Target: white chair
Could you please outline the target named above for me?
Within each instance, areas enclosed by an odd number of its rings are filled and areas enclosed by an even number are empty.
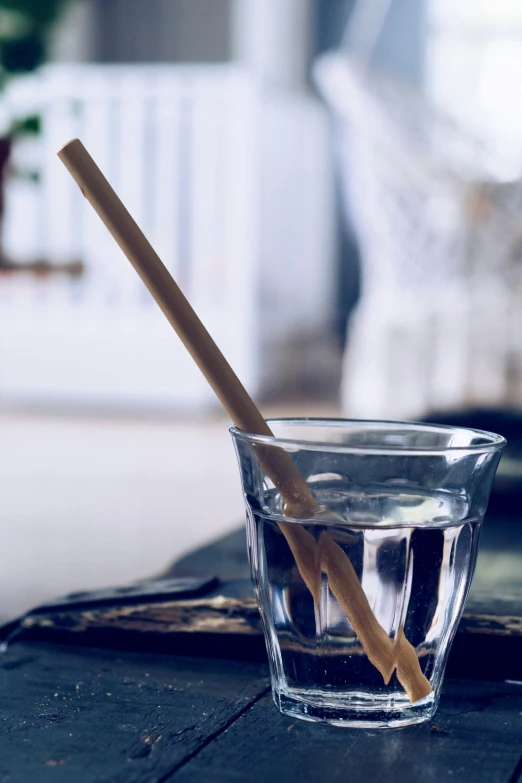
[[[343,370],[342,405],[347,416],[378,418],[413,418],[435,411],[520,405],[522,401],[522,209],[522,186],[517,173],[498,155],[429,106],[413,91],[339,53],[327,55],[317,64],[317,80],[335,118],[336,145],[346,197],[346,207],[355,226],[361,253],[363,294],[350,322]]]

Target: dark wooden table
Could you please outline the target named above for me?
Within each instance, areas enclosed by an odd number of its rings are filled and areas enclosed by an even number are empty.
[[[10,644],[0,660],[0,783],[77,783],[250,782],[254,783],[331,781],[405,783],[415,782],[522,783],[522,527],[519,520],[522,484],[512,483],[509,470],[501,475],[484,530],[474,585],[452,650],[440,706],[433,723],[391,731],[360,731],[300,722],[281,715],[272,703],[263,639],[249,580],[243,530],[178,561],[162,579],[104,593],[76,595],[35,611],[0,633]]]
[[[238,532],[176,563],[169,576],[207,575],[211,566],[221,579],[196,588],[208,597],[180,598],[173,594],[150,604],[142,597],[120,606],[116,597],[84,596],[28,617],[0,660],[0,783],[45,783],[53,781],[77,783],[161,783],[165,781],[289,781],[388,781],[396,782],[443,781],[514,783],[522,779],[522,637],[516,621],[518,586],[496,597],[497,615],[485,614],[481,605],[489,571],[479,579],[467,625],[462,626],[449,666],[460,678],[446,679],[439,711],[433,724],[391,731],[360,731],[303,723],[279,714],[272,702],[262,640],[246,574],[244,532]],[[513,556],[513,536],[492,519],[489,524],[493,545],[503,529]],[[484,678],[485,672],[495,674],[496,682]],[[483,557],[488,553],[488,537],[486,533]],[[190,657],[172,653],[190,650]],[[509,608],[511,615],[497,614]]]
[[[278,780],[307,782],[328,781],[418,783],[422,781],[487,781],[491,783],[514,783],[520,779],[522,767],[522,684],[447,681],[435,724],[382,732],[341,729],[295,721],[278,713],[269,694],[267,666],[261,663],[181,657],[58,646],[35,642],[15,645],[0,664],[0,782],[5,783],[102,783],[158,783],[171,780],[186,783],[241,781],[268,783]]]

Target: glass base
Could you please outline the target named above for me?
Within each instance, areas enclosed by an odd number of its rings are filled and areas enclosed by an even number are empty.
[[[399,695],[395,696],[358,692],[332,697],[332,693],[294,689],[287,689],[283,692],[273,691],[274,702],[281,712],[291,717],[312,722],[319,722],[341,727],[375,729],[382,728],[387,729],[409,726],[430,720],[436,711],[437,703],[433,693],[416,703],[410,703],[407,698]]]

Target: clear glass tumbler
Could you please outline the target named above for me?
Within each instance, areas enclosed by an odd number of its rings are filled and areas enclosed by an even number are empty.
[[[447,656],[472,579],[481,524],[487,505],[491,486],[505,441],[501,436],[485,432],[416,423],[291,419],[268,421],[274,437],[254,435],[231,429],[239,462],[247,512],[247,538],[254,587],[265,630],[274,699],[281,711],[294,717],[352,727],[398,727],[431,719],[437,707]]]

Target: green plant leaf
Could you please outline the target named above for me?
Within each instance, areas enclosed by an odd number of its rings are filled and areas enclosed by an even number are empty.
[[[34,70],[41,65],[45,57],[45,44],[42,36],[35,34],[30,35],[17,39],[0,41],[0,62],[5,70],[12,73],[20,73],[29,72]]]
[[[59,17],[64,8],[71,0],[0,0],[0,7],[17,12],[27,18],[35,28],[47,27],[54,23]]]
[[[15,119],[11,127],[10,136],[17,137],[31,135],[36,135],[40,134],[42,121],[40,115],[29,115],[25,117]]]

